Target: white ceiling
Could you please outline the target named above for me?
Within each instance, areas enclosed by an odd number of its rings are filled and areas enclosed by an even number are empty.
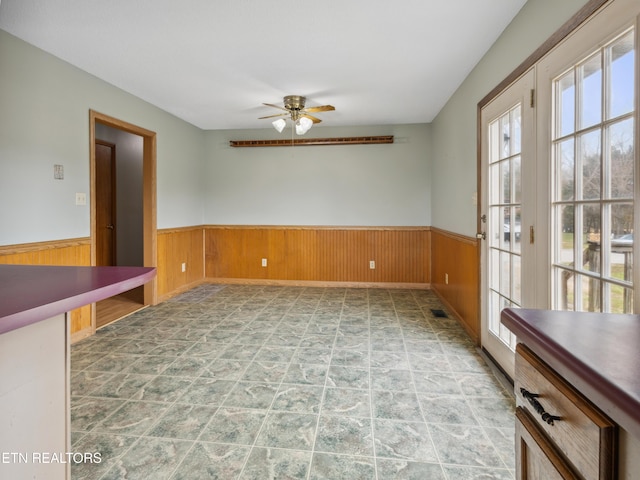
[[[337,111],[318,114],[325,126],[429,123],[527,0],[119,0],[0,0],[0,28],[202,129],[239,129],[268,127],[268,121],[256,118],[279,112],[261,103],[282,104],[283,95],[307,95],[307,106],[333,104]]]

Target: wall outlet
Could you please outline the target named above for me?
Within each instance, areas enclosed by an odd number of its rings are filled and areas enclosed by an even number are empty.
[[[182,263],[181,266],[181,270],[182,272],[186,272],[186,263]]]
[[[369,264],[369,268],[371,269],[375,269],[375,262],[374,260],[370,260]]]
[[[448,273],[445,273],[445,284],[447,284],[448,286],[449,281],[448,277]]]
[[[262,259],[261,263],[262,267],[267,267],[267,260],[266,258],[262,258]]]

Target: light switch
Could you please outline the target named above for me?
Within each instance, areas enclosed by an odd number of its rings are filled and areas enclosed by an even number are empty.
[[[54,164],[54,179],[59,180],[63,180],[64,178],[64,170],[63,165],[58,164]]]
[[[76,205],[86,205],[86,194],[84,193],[76,193]]]

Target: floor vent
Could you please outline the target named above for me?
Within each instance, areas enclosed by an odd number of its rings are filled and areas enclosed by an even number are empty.
[[[447,318],[448,317],[445,311],[441,309],[431,309],[432,314],[436,317],[445,318]]]

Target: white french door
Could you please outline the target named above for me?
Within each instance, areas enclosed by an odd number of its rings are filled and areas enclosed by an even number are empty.
[[[526,306],[532,302],[535,286],[531,275],[524,275],[534,265],[533,232],[535,213],[535,143],[532,92],[534,85],[534,71],[530,70],[481,110],[481,172],[482,180],[481,199],[484,240],[481,255],[482,270],[481,281],[481,345],[513,379],[514,352],[516,340],[514,336],[500,321],[500,313],[503,308]]]
[[[515,307],[621,313],[637,313],[640,309],[640,257],[637,253],[636,231],[640,226],[640,150],[637,145],[640,138],[640,68],[638,60],[640,2],[636,0],[613,0],[573,32],[534,65],[529,72],[502,92],[481,110],[481,162],[480,169],[481,205],[486,236],[481,248],[481,344],[509,376],[513,376],[514,349],[517,339],[500,322],[500,311],[506,307]],[[535,97],[535,108],[530,100]]]

